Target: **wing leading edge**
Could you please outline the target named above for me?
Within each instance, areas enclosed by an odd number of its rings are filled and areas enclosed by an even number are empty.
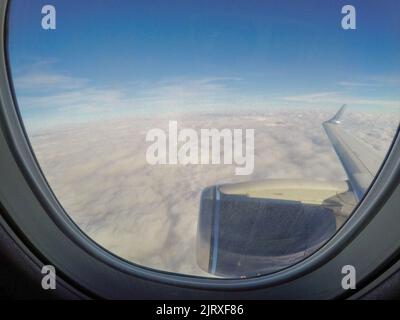
[[[350,134],[342,128],[341,123],[346,106],[344,104],[333,118],[323,123],[323,126],[333,146],[335,151],[343,166],[349,179],[349,182],[353,192],[357,200],[360,201],[377,173],[381,164],[381,159],[372,148],[368,146],[360,140]]]

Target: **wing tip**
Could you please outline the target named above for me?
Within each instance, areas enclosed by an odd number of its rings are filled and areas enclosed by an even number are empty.
[[[341,124],[342,118],[343,120],[343,115],[348,105],[344,104],[342,106],[336,114],[331,119],[326,122],[328,123]]]

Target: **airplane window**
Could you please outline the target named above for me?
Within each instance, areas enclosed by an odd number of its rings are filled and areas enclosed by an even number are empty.
[[[107,250],[135,264],[159,270],[206,277],[243,278],[273,273],[301,261],[323,246],[346,221],[368,190],[383,162],[398,128],[400,117],[400,3],[396,1],[329,1],[225,1],[163,0],[143,1],[11,0],[8,13],[8,60],[17,104],[32,150],[49,185],[66,212],[83,232]]]

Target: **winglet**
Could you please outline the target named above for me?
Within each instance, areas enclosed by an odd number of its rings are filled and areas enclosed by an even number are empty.
[[[327,122],[336,124],[340,124],[343,117],[344,112],[346,108],[346,104],[345,103],[335,115],[334,117],[327,121]]]

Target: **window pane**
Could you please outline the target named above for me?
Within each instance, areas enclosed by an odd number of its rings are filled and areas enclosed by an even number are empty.
[[[396,1],[353,1],[353,6],[344,2],[298,1],[132,1],[128,0],[80,1],[50,1],[14,0],[10,2],[8,38],[9,62],[19,110],[34,152],[47,181],[61,204],[77,225],[96,242],[117,255],[142,266],[189,275],[228,277],[247,277],[270,273],[290,266],[315,252],[341,227],[366,192],[386,155],[396,133],[400,116],[400,3]]]

